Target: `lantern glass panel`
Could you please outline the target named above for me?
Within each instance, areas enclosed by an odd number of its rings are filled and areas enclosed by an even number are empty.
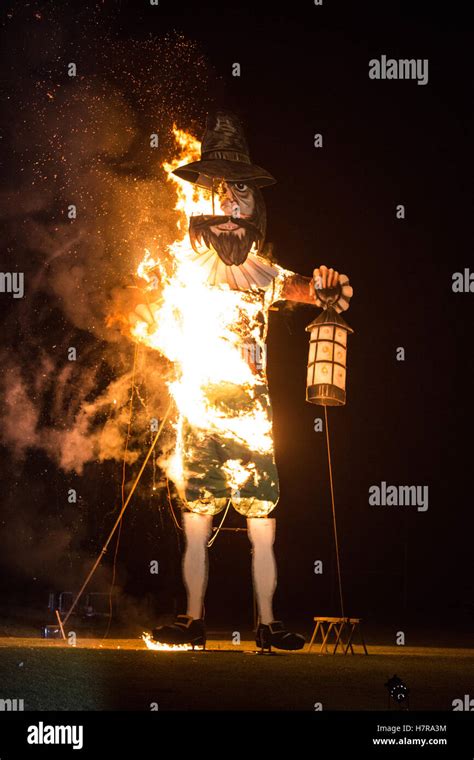
[[[340,346],[336,344],[335,343],[334,356],[334,361],[344,365],[345,367],[346,361],[346,349],[345,349]]]
[[[329,362],[316,362],[316,368],[314,382],[315,384],[328,383],[332,383],[332,371],[333,365]]]
[[[310,344],[309,357],[309,363],[310,363],[314,362],[316,353],[316,347],[317,343],[316,342],[312,340]]]
[[[347,345],[347,331],[339,327],[337,329],[336,327],[335,340],[337,341],[345,346]]]
[[[324,325],[320,327],[319,339],[322,340],[330,340],[330,341],[334,340],[334,326],[332,325]]]
[[[332,361],[333,357],[334,343],[327,341],[319,341],[317,345],[317,359],[325,361]]]
[[[344,390],[346,381],[346,369],[338,365],[335,365],[334,372],[333,384],[340,388]]]
[[[308,387],[312,385],[313,385],[314,368],[315,364],[312,364],[308,366],[307,375],[307,385]]]

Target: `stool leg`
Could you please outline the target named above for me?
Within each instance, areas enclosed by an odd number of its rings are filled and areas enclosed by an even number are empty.
[[[320,622],[318,620],[314,629],[313,633],[309,646],[308,653],[310,652],[316,638],[317,633],[319,629]]]
[[[345,648],[344,654],[348,654],[347,653],[350,647],[351,650],[351,654],[354,654],[354,652],[352,644],[352,639],[356,625],[357,624],[352,624],[352,626],[350,632],[348,641]]]
[[[360,624],[359,626],[359,633],[363,648],[366,655],[368,655],[368,651],[366,646],[362,631],[362,628]]]
[[[326,654],[327,652],[327,642],[328,638],[333,626],[333,623],[330,623],[325,633],[321,646],[320,652],[322,652],[325,647],[326,649]]]
[[[343,639],[340,637],[342,637],[342,633],[345,625],[344,621],[339,622],[339,626],[334,626],[337,631],[337,633],[336,640],[333,652],[333,654],[335,654],[339,645],[339,642],[342,641],[342,645],[344,645]]]

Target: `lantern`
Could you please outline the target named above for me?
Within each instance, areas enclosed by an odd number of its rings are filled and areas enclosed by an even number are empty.
[[[346,401],[346,365],[347,335],[354,332],[329,302],[323,312],[305,329],[310,333],[310,344],[307,374],[307,387],[306,400],[311,403],[327,406],[337,406],[344,405]]]

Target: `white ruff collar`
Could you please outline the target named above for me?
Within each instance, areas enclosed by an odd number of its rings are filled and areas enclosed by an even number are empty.
[[[244,263],[240,265],[227,265],[221,260],[216,251],[212,249],[202,254],[197,254],[195,260],[198,265],[203,268],[207,276],[207,282],[212,285],[226,285],[233,290],[240,290],[267,289],[280,272],[279,268],[263,258],[254,253],[250,253]]]

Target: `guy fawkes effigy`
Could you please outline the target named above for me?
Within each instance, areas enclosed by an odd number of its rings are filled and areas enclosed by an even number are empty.
[[[268,171],[252,163],[241,123],[235,115],[221,111],[208,117],[199,159],[174,168],[170,175],[185,203],[180,206],[190,213],[189,232],[172,247],[174,262],[171,274],[160,266],[160,262],[148,257],[139,270],[148,283],[147,303],[140,304],[130,318],[134,338],[160,351],[174,365],[176,380],[168,384],[176,409],[174,424],[176,439],[172,454],[162,464],[180,497],[186,545],[183,558],[183,578],[187,593],[187,611],[170,624],[152,630],[153,641],[169,645],[205,646],[206,634],[203,611],[208,572],[208,547],[214,517],[231,504],[245,518],[252,549],[252,572],[259,622],[255,641],[260,648],[302,649],[305,639],[274,618],[272,603],[278,577],[274,554],[275,518],[271,516],[279,500],[279,484],[272,433],[272,413],[266,376],[265,353],[269,308],[276,302],[285,300],[323,307],[328,301],[337,314],[347,309],[353,292],[347,277],[326,266],[315,267],[312,277],[301,276],[280,266],[266,258],[263,249],[266,227],[266,211],[261,189],[276,182]]]

